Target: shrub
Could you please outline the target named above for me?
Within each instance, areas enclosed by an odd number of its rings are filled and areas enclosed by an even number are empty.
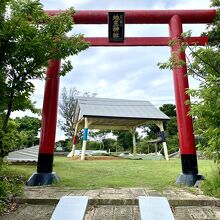
[[[92,141],[88,140],[87,143],[86,149],[89,150],[100,150],[100,142],[96,141]]]
[[[149,153],[153,153],[155,152],[155,148],[154,144],[152,144],[148,142],[149,140],[148,138],[144,138],[138,143],[137,148],[137,152],[139,153],[143,153],[147,154]]]
[[[207,195],[214,196],[220,198],[220,169],[219,167],[215,167],[209,174],[207,177],[208,178],[204,180],[201,187],[205,194]]]
[[[6,166],[1,166],[0,169],[0,214],[1,214],[6,211],[9,207],[11,202],[11,198],[14,196],[17,196],[22,194],[25,180],[23,176],[16,175],[8,172],[8,170]]]

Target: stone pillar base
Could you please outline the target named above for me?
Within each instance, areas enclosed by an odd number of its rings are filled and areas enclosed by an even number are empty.
[[[178,178],[177,176],[176,183],[177,184],[182,184],[188,186],[194,186],[198,180],[204,180],[204,177],[202,175],[196,174],[181,174]]]
[[[59,176],[54,172],[48,173],[40,173],[34,172],[27,182],[26,183],[27,186],[37,186],[46,185],[50,185],[54,183],[59,182],[60,180]]]

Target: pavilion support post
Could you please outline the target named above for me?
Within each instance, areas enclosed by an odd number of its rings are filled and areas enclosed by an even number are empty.
[[[132,135],[133,149],[133,154],[136,155],[137,153],[137,148],[136,150],[137,146],[136,148],[137,145],[136,140],[136,135],[135,137],[136,131],[136,127],[135,127],[133,128],[132,129]]]
[[[185,102],[190,99],[187,93],[187,90],[189,86],[188,84],[187,69],[186,64],[182,66],[175,66],[173,70],[174,85],[177,114],[178,127],[178,131],[180,146],[180,150],[182,166],[182,173],[177,179],[177,184],[184,184],[189,186],[193,186],[196,182],[198,180],[202,178],[202,176],[198,174],[198,169],[196,152],[194,136],[193,129],[192,118],[189,114],[189,107]],[[175,40],[181,40],[182,28],[182,21],[180,16],[174,15],[170,20],[169,26],[170,30],[170,37]],[[181,46],[181,42],[177,42],[176,44],[172,46],[172,50],[171,51],[175,58],[186,62],[186,58],[185,53],[180,50]]]
[[[85,158],[85,154],[87,141],[88,131],[88,118],[85,118],[85,124],[83,136],[83,143],[81,156],[81,160],[84,160]]]
[[[77,138],[78,126],[78,122],[75,127],[74,135],[73,139],[72,148],[71,152],[66,156],[68,157],[73,157],[75,155],[75,151],[77,142]]]
[[[163,146],[164,154],[166,160],[168,161],[169,159],[168,154],[168,150],[166,142],[165,132],[164,130],[163,121],[157,121],[156,124],[160,129],[160,132]]]
[[[53,161],[55,141],[56,128],[57,118],[58,98],[59,90],[59,82],[60,60],[50,60],[49,65],[47,69],[45,86],[43,106],[42,115],[42,122],[40,139],[40,143],[38,159],[37,170],[29,179],[25,185],[31,186],[44,185],[48,185],[53,183],[59,181],[59,178],[53,170]]]

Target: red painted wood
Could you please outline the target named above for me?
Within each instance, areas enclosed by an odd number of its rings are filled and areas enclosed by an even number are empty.
[[[175,67],[173,71],[174,84],[175,94],[176,105],[177,115],[178,127],[178,131],[180,146],[180,153],[183,154],[196,154],[195,144],[193,130],[192,118],[188,115],[189,111],[189,106],[185,104],[186,101],[190,99],[186,92],[186,91],[189,87],[187,73],[187,68],[188,67],[185,66],[181,67]],[[174,39],[176,39],[180,37],[182,32],[182,24],[181,17],[177,15],[176,15],[171,18],[169,28],[170,26],[170,37]],[[180,59],[184,61],[186,61],[186,59],[185,52],[179,52],[180,46],[181,45],[177,44],[172,47],[172,53],[175,53],[178,57]]]
[[[73,144],[76,145],[77,143],[77,135],[74,135]]]
[[[182,23],[211,23],[216,15],[216,9],[210,9],[208,10],[124,10],[125,14],[125,20],[126,24],[168,24],[170,20],[174,15],[179,15],[182,19]],[[73,18],[76,25],[77,24],[107,24],[108,20],[108,11],[104,10],[83,10],[81,11],[77,11]],[[46,10],[45,12],[52,16],[59,14],[63,10]]]
[[[108,38],[102,37],[86,37],[85,40],[86,41],[90,43],[90,46],[96,47],[101,46],[106,46],[104,47],[111,46],[135,46],[168,46],[170,38],[168,37],[131,37],[125,38],[124,42],[116,42],[118,43],[109,42]],[[208,37],[192,37],[187,40],[187,41],[189,45],[195,45],[203,46],[207,44],[208,44]]]
[[[47,69],[45,86],[44,97],[42,115],[42,123],[41,127],[40,144],[39,153],[48,154],[53,154],[54,150],[55,140],[56,129],[57,115],[58,101],[59,85],[59,81],[60,61],[58,60],[51,60]]]

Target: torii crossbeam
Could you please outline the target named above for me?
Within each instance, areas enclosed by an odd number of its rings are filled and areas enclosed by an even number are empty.
[[[182,24],[192,24],[211,23],[214,19],[216,15],[216,10],[211,9],[209,10],[131,10],[125,11],[125,24],[168,24],[169,28],[170,36],[162,37],[126,37],[124,43],[115,43],[109,42],[107,38],[94,37],[90,38],[85,38],[86,41],[90,42],[91,46],[168,46],[170,39],[181,39],[181,35],[183,31]],[[37,173],[34,173],[27,183],[27,185],[38,185],[51,184],[57,177],[52,171],[56,126],[59,83],[59,78],[60,60],[51,60],[47,71],[42,118],[42,123]],[[182,163],[182,173],[176,182],[188,185],[192,185],[201,177],[198,173],[198,169],[196,152],[192,122],[192,118],[188,115],[189,111],[189,107],[185,102],[190,99],[186,91],[190,85],[188,85],[187,66],[175,67],[173,72],[176,106],[177,112],[178,132],[179,138],[181,159]],[[77,11],[73,17],[75,24],[107,24],[108,20],[108,11],[103,10],[93,11]],[[188,45],[198,45],[202,46],[208,43],[208,37],[191,37],[187,39]],[[178,43],[172,47],[171,52],[175,53],[178,58],[186,62],[185,52],[179,50],[181,46],[180,43]],[[46,12],[53,17],[63,11],[51,10]]]

